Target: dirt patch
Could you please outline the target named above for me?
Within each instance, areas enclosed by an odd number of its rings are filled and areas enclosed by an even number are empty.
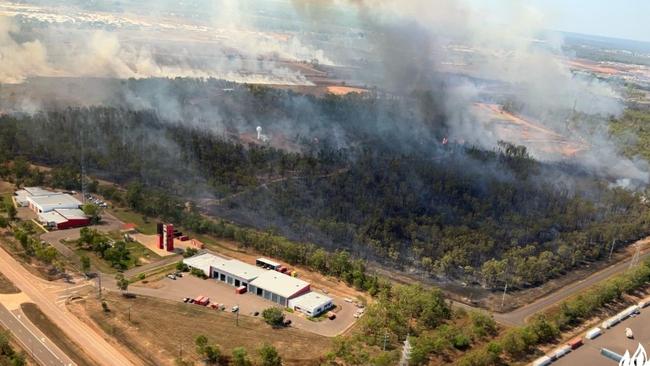
[[[352,87],[340,86],[330,86],[328,87],[327,88],[327,92],[336,95],[346,95],[352,93],[357,93],[362,94],[367,92],[367,90],[365,89]]]
[[[42,332],[79,366],[94,366],[95,364],[90,361],[90,357],[79,347],[71,340],[66,336],[64,332],[42,313],[38,306],[32,303],[26,303],[21,305],[22,310],[32,323],[38,327]]]
[[[116,294],[109,294],[105,299],[111,312],[104,312],[99,301],[91,299],[68,306],[74,313],[83,312],[109,335],[152,365],[174,365],[177,357],[182,353],[184,360],[199,362],[200,360],[194,349],[194,339],[199,335],[205,335],[214,343],[220,346],[223,354],[230,355],[233,348],[241,346],[245,347],[251,357],[255,357],[256,350],[264,343],[273,344],[278,350],[286,365],[319,365],[321,357],[330,349],[330,342],[327,338],[293,328],[273,330],[260,319],[240,315],[238,327],[234,315],[227,312],[219,312],[198,306],[140,296],[134,299],[126,299]]]
[[[20,292],[20,290],[8,279],[2,274],[0,272],[0,294],[15,294]]]
[[[536,152],[546,154],[569,157],[573,156],[590,149],[590,146],[580,138],[568,136],[545,127],[542,123],[507,111],[501,106],[496,104],[480,103],[475,103],[474,108],[476,116],[494,130],[499,139],[525,145],[534,153]]]
[[[0,181],[0,194],[11,193],[13,193],[14,189],[13,183],[12,185],[11,183],[4,181]]]

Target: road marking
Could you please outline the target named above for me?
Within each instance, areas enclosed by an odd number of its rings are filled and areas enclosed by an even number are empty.
[[[25,324],[21,319],[21,314],[17,314],[11,311],[6,311],[23,327],[21,328],[12,330],[16,333],[25,336],[29,335],[24,331],[26,331],[35,339],[40,342],[45,349],[64,366],[65,364],[56,353],[45,344],[45,338],[40,338],[35,335]],[[33,343],[29,342],[30,344],[24,340],[18,337],[15,338],[23,345],[23,347],[27,350],[43,365],[47,365],[40,356],[39,358],[40,349],[34,350],[32,347]],[[11,329],[10,325],[5,323],[0,316],[0,323],[4,325],[7,329]]]
[[[79,289],[85,287],[89,285],[90,284],[80,284],[78,285],[73,286],[62,288],[61,288],[57,291],[54,292],[58,293]]]

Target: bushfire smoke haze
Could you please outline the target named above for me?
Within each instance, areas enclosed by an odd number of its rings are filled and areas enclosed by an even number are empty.
[[[328,83],[339,83],[368,90],[375,88],[391,98],[408,98],[415,92],[431,91],[438,116],[444,120],[445,136],[451,141],[493,148],[501,137],[485,122],[481,105],[515,105],[519,114],[535,120],[542,127],[576,142],[579,152],[568,157],[595,171],[626,183],[648,181],[647,162],[623,158],[608,137],[606,122],[623,111],[624,105],[620,92],[621,87],[570,70],[560,34],[545,31],[547,16],[525,1],[510,1],[508,17],[497,20],[488,13],[460,0],[415,0],[401,1],[367,0],[277,0],[101,1],[97,2],[32,0],[17,2],[0,1],[0,83],[29,83],[33,77],[168,78],[180,77],[225,79],[234,82],[308,87]],[[140,95],[131,95],[125,100],[139,108],[153,108],[172,122],[186,122],[187,115],[178,111],[182,102],[173,91],[163,90]],[[54,90],[46,96],[77,103],[92,104],[108,103],[112,89],[97,94],[101,97],[86,101],[63,90]],[[202,120],[208,130],[219,132],[221,111],[202,111]],[[529,146],[535,157],[548,160],[567,159],[567,154],[552,153],[542,146]],[[39,109],[43,100],[22,100],[11,108]],[[440,143],[431,133],[432,144]]]

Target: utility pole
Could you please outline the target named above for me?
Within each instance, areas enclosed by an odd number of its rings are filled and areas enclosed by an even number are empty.
[[[98,277],[98,295],[101,300],[102,294],[102,289],[101,276],[101,272],[98,271],[97,273]]]
[[[608,261],[611,261],[611,259],[614,249],[616,241],[616,240],[615,238],[612,242],[611,249],[610,247],[610,252],[609,256]]]
[[[131,309],[132,305],[131,304],[128,308],[128,319],[130,323],[131,320]]]
[[[640,246],[637,242],[635,245],[636,246],[636,250],[634,255],[630,263],[630,265],[628,269],[630,269],[637,265],[639,261],[640,257]]]
[[[503,309],[506,295],[507,293],[508,283],[506,282],[504,287],[504,291],[502,297],[501,306],[501,310]]]
[[[237,303],[236,319],[236,325],[238,328],[239,324],[239,313],[240,311],[239,306]]]
[[[383,351],[387,350],[386,349],[388,337],[388,332],[386,329],[385,332],[383,342]]]
[[[408,336],[404,342],[404,346],[402,351],[402,355],[399,364],[399,366],[408,366],[410,358],[410,356],[412,348],[409,339],[410,335],[406,335]]]

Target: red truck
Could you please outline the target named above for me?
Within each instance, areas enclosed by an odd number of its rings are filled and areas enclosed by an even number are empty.
[[[246,286],[241,286],[237,288],[236,289],[236,293],[239,294],[243,294],[247,292],[247,290]]]
[[[210,302],[209,297],[203,296],[198,296],[198,297],[194,299],[194,304],[200,305],[203,306],[207,306],[209,303]]]
[[[568,347],[569,346],[574,350],[580,347],[583,343],[583,342],[582,338],[578,337],[576,337],[567,342]]]

